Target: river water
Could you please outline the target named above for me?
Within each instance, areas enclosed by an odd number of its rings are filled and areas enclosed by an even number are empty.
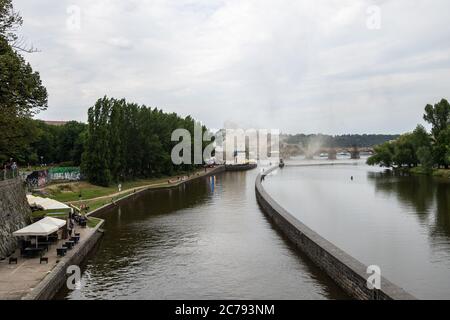
[[[369,167],[362,160],[353,164],[328,166],[286,167],[275,174],[265,179],[264,185],[268,193],[278,202],[301,221],[328,240],[365,264],[380,266],[382,275],[419,298],[450,299],[450,181],[423,176],[398,176],[379,168]]]
[[[87,260],[79,289],[71,291],[64,289],[57,295],[56,299],[339,299],[347,297],[332,281],[300,254],[274,229],[258,207],[255,197],[254,186],[257,170],[246,172],[228,172],[190,182],[171,191],[149,191],[105,214],[105,234],[97,249]]]

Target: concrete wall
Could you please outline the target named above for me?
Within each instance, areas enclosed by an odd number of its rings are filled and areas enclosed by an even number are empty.
[[[12,253],[17,248],[17,238],[12,236],[13,232],[26,226],[30,221],[31,211],[26,198],[25,188],[23,182],[18,178],[0,181],[0,258],[3,258]]]
[[[414,299],[416,298],[383,277],[381,279],[381,283],[380,290],[372,290],[367,287],[367,279],[370,275],[366,273],[367,266],[363,264],[340,249],[309,228],[298,220],[278,204],[264,189],[261,182],[262,175],[261,174],[256,177],[255,188],[257,200],[263,211],[280,230],[295,244],[297,248],[303,252],[318,266],[325,272],[346,292],[351,296],[357,299],[367,300],[371,299],[380,300],[406,300]],[[265,175],[278,168],[272,168],[264,173]]]

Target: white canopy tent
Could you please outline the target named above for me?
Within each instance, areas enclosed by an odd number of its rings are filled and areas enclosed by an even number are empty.
[[[53,199],[47,198],[38,197],[31,195],[27,195],[27,199],[30,206],[34,206],[42,209],[43,210],[71,210],[73,209],[69,206]]]
[[[46,217],[42,219],[17,231],[13,232],[13,236],[19,237],[26,236],[32,236],[36,237],[36,247],[38,247],[38,236],[47,236],[57,231],[61,228],[66,225],[66,221],[50,217]]]
[[[13,231],[13,235],[18,237],[21,236],[47,236],[57,231],[59,228],[57,225],[53,224],[42,223],[39,221],[35,223],[34,223],[14,232]]]
[[[61,228],[66,225],[66,221],[61,219],[49,217],[48,216],[38,221],[38,222],[42,224],[56,225],[59,228],[57,229]]]

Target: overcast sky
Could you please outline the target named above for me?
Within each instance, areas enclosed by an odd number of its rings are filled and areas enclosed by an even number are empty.
[[[210,0],[43,0],[14,0],[15,8],[21,12],[25,22],[20,33],[41,52],[24,55],[40,73],[49,94],[49,108],[37,117],[48,120],[75,120],[86,121],[88,108],[100,97],[107,95],[195,117],[210,127],[221,128],[226,120],[253,128],[276,128],[284,132],[325,133],[398,133],[411,130],[417,123],[421,123],[424,106],[450,96],[450,29],[449,24],[450,0],[386,0],[382,1],[348,0],[240,0],[232,1]]]

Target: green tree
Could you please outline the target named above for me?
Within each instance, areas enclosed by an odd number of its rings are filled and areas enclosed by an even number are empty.
[[[111,102],[105,96],[103,99],[99,99],[93,107],[89,108],[88,113],[88,127],[85,150],[83,154],[82,163],[82,169],[90,181],[101,186],[108,186],[111,181],[111,175],[109,165],[109,137],[107,124],[108,114]]]
[[[367,164],[370,165],[377,165],[377,164],[383,167],[392,167],[394,163],[395,145],[393,142],[385,142],[385,143],[378,145],[374,147],[375,154],[367,159]]]
[[[423,168],[427,171],[431,171],[432,168],[434,163],[433,160],[432,152],[431,148],[426,146],[422,146],[421,148],[420,146],[416,153],[418,159]]]
[[[449,124],[450,124],[450,104],[446,99],[442,99],[440,102],[432,106],[428,104],[425,108],[424,120],[428,122],[432,125],[433,146],[432,150],[434,162],[437,166],[443,166],[448,169],[449,163],[447,157],[447,150],[449,143],[446,132]]]
[[[10,0],[0,0],[0,115],[0,128],[2,133],[0,136],[0,160],[10,157],[14,157],[30,147],[30,143],[34,141],[36,127],[31,125],[29,119],[37,113],[47,108],[47,92],[40,79],[39,73],[35,72],[32,68],[16,50],[12,47],[17,39],[16,32],[17,28],[21,26],[22,20],[18,13],[14,12],[12,4]]]
[[[20,15],[16,12],[15,12],[12,4],[12,0],[0,0],[0,37],[11,43],[17,42],[18,37],[15,31],[22,25],[23,21]]]
[[[432,134],[435,140],[437,139],[441,131],[445,130],[450,122],[450,104],[446,99],[442,99],[441,101],[433,106],[429,104],[425,107],[425,113],[423,117],[425,121],[429,122],[432,126]]]
[[[418,160],[416,155],[416,151],[414,147],[414,136],[410,133],[401,135],[393,144],[394,148],[393,162],[400,167],[405,165],[410,167],[418,165]]]
[[[435,143],[433,147],[433,156],[435,164],[439,166],[443,166],[448,169],[450,164],[449,158],[450,138],[450,123],[446,128],[440,131],[436,139]]]

